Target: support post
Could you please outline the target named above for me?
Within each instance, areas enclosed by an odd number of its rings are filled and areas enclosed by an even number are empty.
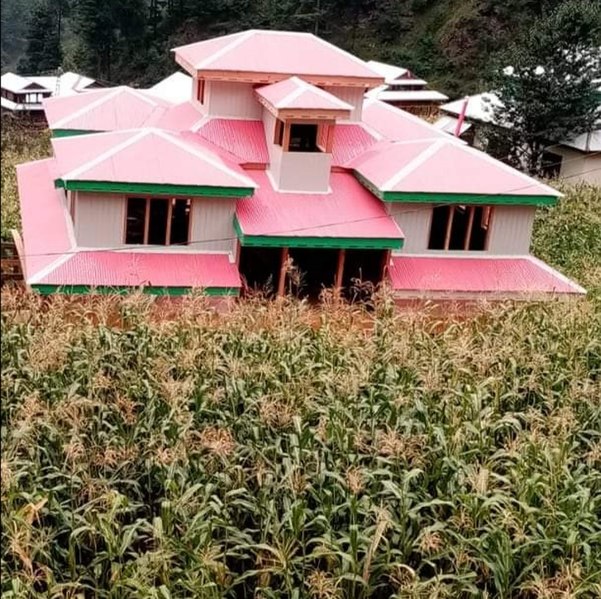
[[[388,265],[389,267],[392,251],[389,249],[385,250],[384,251],[382,261],[380,280],[380,284],[383,281],[386,276]]]
[[[288,259],[289,251],[287,247],[283,247],[281,250],[281,261],[278,285],[277,295],[281,297],[285,292],[286,270],[286,264]]]
[[[336,292],[340,293],[342,286],[343,277],[345,261],[346,251],[345,249],[339,249],[338,255],[337,266],[335,277],[334,286]]]

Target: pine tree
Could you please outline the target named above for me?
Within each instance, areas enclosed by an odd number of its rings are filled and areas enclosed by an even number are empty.
[[[27,43],[25,57],[19,64],[18,70],[23,73],[28,73],[32,74],[53,71],[60,67],[62,58],[58,24],[53,10],[48,2],[42,1],[37,4],[33,10],[30,20],[26,37]]]

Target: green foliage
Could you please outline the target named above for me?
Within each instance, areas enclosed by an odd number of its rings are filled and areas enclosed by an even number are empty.
[[[565,140],[591,130],[598,116],[599,99],[594,82],[601,72],[601,4],[582,0],[569,0],[534,25],[527,36],[511,47],[503,57],[505,65],[512,65],[508,74],[499,68],[496,75],[496,92],[503,105],[492,109],[496,124],[510,126],[497,133],[511,143],[511,158],[515,164],[524,164],[529,171],[535,173],[541,171],[543,150],[547,145]]]

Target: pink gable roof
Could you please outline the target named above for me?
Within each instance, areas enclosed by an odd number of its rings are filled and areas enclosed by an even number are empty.
[[[226,164],[220,157],[203,147],[186,142],[179,136],[155,129],[145,129],[137,131],[97,134],[64,138],[55,141],[53,145],[59,165],[77,166],[66,172],[61,170],[60,178],[66,181],[91,181],[220,187],[254,187],[254,183],[236,164]],[[96,157],[90,160],[89,155],[95,143],[99,143]],[[80,146],[82,160],[78,162],[80,155]]]
[[[203,71],[217,70],[285,74],[289,75],[338,76],[374,79],[374,83],[383,83],[384,79],[362,60],[309,33],[261,30],[251,30],[187,45],[173,49],[177,58],[181,58],[196,70]]]
[[[173,104],[141,91],[122,86],[115,88],[109,88],[68,96],[50,98],[42,102],[50,129],[70,129],[88,131],[111,131],[124,129],[155,126]]]
[[[255,89],[255,93],[277,109],[333,110],[342,111],[349,113],[354,107],[333,95],[296,77],[291,78]]]
[[[198,132],[201,137],[237,157],[241,163],[265,164],[269,163],[269,157],[265,137],[263,122],[259,120],[218,119],[210,119]]]
[[[361,155],[377,142],[376,138],[366,130],[363,126],[356,124],[351,124],[337,123],[334,129],[334,137],[332,151],[332,166],[344,166],[355,157]]]
[[[431,292],[454,294],[504,294],[520,294],[524,295],[545,293],[574,294],[584,294],[585,290],[539,260],[531,256],[501,257],[452,257],[394,256],[389,271],[392,287],[402,295],[416,297],[423,295],[431,296]]]
[[[363,122],[386,139],[397,141],[411,141],[429,139],[449,139],[448,135],[422,119],[403,110],[377,100],[370,99],[365,101],[363,105],[362,118]],[[464,143],[458,139],[456,143]]]
[[[252,198],[238,200],[236,214],[243,233],[250,236],[269,236],[403,239],[403,233],[395,222],[387,213],[382,203],[359,184],[351,174],[341,173],[332,173],[330,181],[332,192],[325,194],[291,193],[281,193],[273,189],[268,177],[264,172],[254,171],[252,175],[259,187]]]
[[[200,122],[204,117],[190,100],[189,101],[167,108],[165,112],[157,122],[157,127],[163,129],[180,132],[190,130]]]
[[[554,189],[518,171],[480,151],[447,139],[409,143],[397,142],[380,143],[349,164],[382,192],[457,194],[540,196],[558,197],[562,195]]]

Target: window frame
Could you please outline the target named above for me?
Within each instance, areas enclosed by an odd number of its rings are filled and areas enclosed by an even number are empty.
[[[171,224],[174,205],[174,201],[181,201],[190,202],[190,211],[186,235],[187,239],[185,244],[179,243],[175,246],[178,247],[190,244],[192,227],[194,198],[177,196],[169,197],[142,195],[125,196],[123,235],[122,234],[123,244],[129,247],[171,247]],[[168,208],[166,221],[165,225],[166,229],[165,244],[149,244],[148,242],[150,223],[150,202],[154,200],[168,200]],[[130,199],[145,199],[143,243],[135,243],[127,243],[127,231],[128,203]]]
[[[204,105],[205,101],[205,92],[206,82],[204,78],[197,78],[196,95],[196,99],[200,104]]]
[[[484,252],[488,251],[495,210],[493,205],[469,204],[447,204],[440,206],[432,206],[428,231],[427,250],[431,252]],[[463,238],[463,247],[459,248],[449,248],[452,236],[453,223],[457,210],[463,208],[467,209],[468,214],[468,221]],[[432,242],[432,232],[434,224],[435,210],[438,207],[447,209],[444,240],[442,248],[431,248]],[[482,214],[480,220],[481,224],[486,219],[486,226],[481,226],[486,232],[483,247],[482,249],[470,249],[470,244],[472,235],[476,221],[475,215],[478,208],[482,208]]]

